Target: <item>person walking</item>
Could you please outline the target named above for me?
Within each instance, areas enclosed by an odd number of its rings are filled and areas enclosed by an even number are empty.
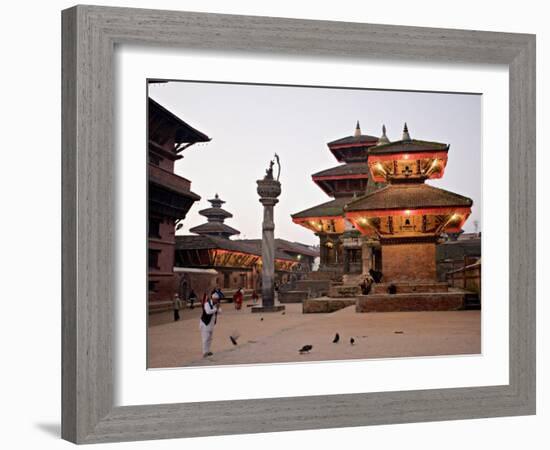
[[[255,290],[253,290],[252,295],[252,300],[254,305],[256,305],[259,297],[257,291]]]
[[[240,310],[242,308],[243,298],[243,292],[241,287],[240,286],[233,296],[233,300],[235,307],[236,310]]]
[[[221,311],[219,301],[220,297],[217,293],[213,293],[210,298],[206,300],[202,306],[202,314],[200,318],[199,325],[202,341],[202,350],[203,356],[204,358],[214,355],[210,350],[213,338],[214,327],[215,327],[217,320],[217,316]]]
[[[182,305],[179,296],[180,295],[176,293],[174,296],[173,302],[174,320],[174,321],[178,321],[180,320],[180,316],[179,311],[180,310]]]

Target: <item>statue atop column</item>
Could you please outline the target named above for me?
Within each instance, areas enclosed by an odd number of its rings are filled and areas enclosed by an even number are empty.
[[[260,197],[260,201],[264,207],[262,227],[262,306],[253,307],[251,312],[274,312],[284,310],[284,305],[275,305],[275,292],[274,288],[275,280],[275,270],[274,207],[278,202],[278,198],[281,193],[281,184],[279,180],[281,169],[279,156],[276,153],[274,159],[269,162],[269,166],[262,180],[257,180],[257,192]],[[274,165],[277,164],[277,176],[275,180],[274,176]]]
[[[268,169],[266,169],[266,174],[264,178],[264,180],[272,180],[274,179],[273,174],[273,167],[275,163],[276,163],[278,167],[278,171],[276,180],[278,183],[279,179],[281,170],[280,159],[277,153],[275,153],[274,158],[274,160],[270,160]]]

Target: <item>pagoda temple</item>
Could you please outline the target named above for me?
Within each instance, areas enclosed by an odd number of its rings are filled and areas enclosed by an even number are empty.
[[[339,274],[361,274],[364,265],[375,267],[376,263],[373,259],[373,250],[363,251],[365,242],[359,239],[360,233],[354,229],[350,221],[345,218],[344,207],[354,199],[378,188],[381,184],[370,179],[369,156],[369,149],[386,142],[385,131],[381,138],[374,136],[362,134],[359,122],[357,122],[354,134],[328,143],[328,148],[340,164],[334,167],[313,174],[312,179],[332,200],[297,213],[292,215],[293,222],[305,227],[314,232],[320,238],[320,271],[329,271]],[[363,261],[363,255],[368,255],[368,261]],[[383,177],[377,181],[384,182]]]
[[[362,235],[378,238],[381,245],[382,255],[382,271],[385,282],[414,281],[436,281],[435,249],[439,236],[443,233],[459,232],[471,212],[472,200],[466,197],[428,185],[424,181],[442,177],[447,161],[449,145],[443,143],[415,140],[411,139],[408,129],[405,123],[402,140],[378,145],[369,149],[369,159],[368,164],[373,180],[386,182],[386,186],[352,201],[345,207],[345,216]]]
[[[223,289],[233,289],[242,288],[259,290],[261,279],[260,275],[262,266],[261,247],[261,239],[230,239],[241,232],[223,223],[227,219],[234,216],[221,207],[225,202],[217,194],[209,200],[211,207],[200,210],[199,214],[207,218],[207,222],[192,228],[189,231],[197,235],[176,235],[175,267],[180,274],[180,295],[185,299],[190,288],[203,292],[199,278],[206,273],[215,275],[215,285]],[[293,274],[297,276],[310,271],[317,253],[314,249],[302,244],[278,239],[276,243],[275,256],[275,270],[278,283],[286,283]]]
[[[390,142],[384,126],[381,138],[362,135],[358,124],[355,135],[328,143],[329,148],[338,160],[345,162],[339,166],[313,175],[313,179],[333,200],[293,215],[293,221],[312,230],[319,236],[321,247],[321,268],[340,268],[342,275],[339,279],[333,278],[328,290],[329,297],[355,297],[357,312],[383,311],[459,309],[464,306],[465,292],[450,290],[447,283],[438,281],[436,263],[436,247],[443,234],[460,233],[465,222],[471,213],[472,202],[470,198],[432,186],[425,182],[443,177],[448,160],[449,144],[412,139],[405,123],[401,140]],[[361,295],[357,281],[366,277],[373,268],[377,273],[377,281],[367,295]],[[356,264],[355,252],[360,255],[363,264]]]
[[[209,199],[208,201],[211,205],[211,207],[199,211],[199,214],[207,218],[207,222],[205,223],[190,229],[191,232],[201,235],[212,236],[216,236],[228,239],[230,236],[239,234],[241,232],[229,226],[224,223],[225,219],[234,217],[231,213],[223,209],[222,205],[226,202],[219,198],[218,194],[216,193],[213,199]]]

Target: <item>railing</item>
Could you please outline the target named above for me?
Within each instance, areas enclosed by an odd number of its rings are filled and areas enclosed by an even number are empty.
[[[161,168],[152,164],[149,164],[148,167],[149,180],[173,190],[177,192],[184,193],[188,193],[191,188],[191,183],[190,181],[171,172]]]
[[[468,262],[465,258],[465,265],[461,268],[447,272],[446,277],[449,286],[474,292],[480,295],[481,293],[481,262],[479,261],[468,264]]]

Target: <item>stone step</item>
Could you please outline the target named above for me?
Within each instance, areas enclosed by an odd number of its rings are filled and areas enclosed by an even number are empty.
[[[360,286],[356,285],[348,285],[342,284],[344,285],[332,285],[329,290],[329,297],[338,298],[344,298],[355,297],[361,294],[361,290]]]
[[[311,280],[300,280],[296,281],[294,290],[299,291],[309,291],[311,297],[318,297],[323,296],[328,294],[329,289],[331,282],[330,280]]]
[[[448,284],[445,282],[438,282],[428,281],[424,282],[420,281],[421,282],[396,282],[392,283],[388,282],[382,283],[373,283],[371,290],[371,294],[387,294],[390,285],[394,285],[396,288],[396,294],[405,293],[418,293],[441,292],[448,292]]]
[[[341,298],[322,297],[309,299],[304,300],[302,310],[303,314],[314,313],[331,313],[339,310],[346,307],[355,305],[357,300],[356,298]]]
[[[301,303],[309,297],[309,291],[297,290],[292,291],[279,292],[278,297],[279,302],[283,304],[290,303]]]

